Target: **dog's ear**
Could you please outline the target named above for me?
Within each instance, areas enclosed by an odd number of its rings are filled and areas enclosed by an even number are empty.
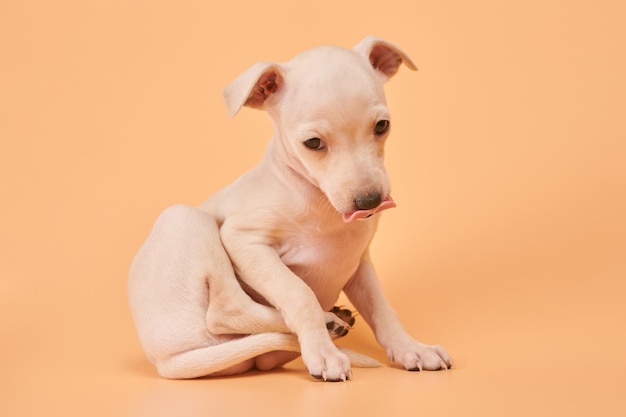
[[[283,78],[277,65],[272,63],[264,62],[259,62],[251,67],[238,77],[229,85],[225,89],[223,93],[228,109],[230,115],[234,116],[244,105],[255,108],[262,108],[268,98],[279,90],[282,86],[283,82]]]
[[[368,36],[356,45],[353,49],[366,57],[370,62],[373,68],[385,75],[387,79],[394,76],[403,62],[410,70],[417,70],[417,68],[408,56],[400,49],[394,45],[382,39],[372,36]]]

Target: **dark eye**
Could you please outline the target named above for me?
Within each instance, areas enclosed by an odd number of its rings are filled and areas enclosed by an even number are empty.
[[[320,138],[311,138],[305,141],[304,140],[304,144],[308,149],[315,150],[322,150],[326,147]]]
[[[386,133],[389,129],[390,124],[389,120],[381,120],[376,123],[374,130],[375,135],[382,135]]]

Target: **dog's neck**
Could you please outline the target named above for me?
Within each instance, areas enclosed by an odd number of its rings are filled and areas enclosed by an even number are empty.
[[[314,183],[306,174],[306,170],[299,160],[290,153],[285,146],[276,133],[267,147],[264,162],[278,180],[293,190],[294,192],[302,190],[303,194],[310,195],[317,200],[323,193],[318,184]]]

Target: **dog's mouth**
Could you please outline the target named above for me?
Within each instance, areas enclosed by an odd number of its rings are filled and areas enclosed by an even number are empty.
[[[359,220],[366,219],[370,217],[379,212],[387,209],[396,207],[396,204],[390,196],[384,200],[376,207],[372,209],[368,210],[357,210],[353,212],[343,213],[342,216],[344,222],[349,223],[355,220]]]

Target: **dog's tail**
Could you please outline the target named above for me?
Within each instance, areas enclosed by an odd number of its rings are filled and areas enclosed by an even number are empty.
[[[346,348],[339,348],[339,350],[345,354],[350,359],[351,365],[362,368],[366,368],[379,367],[384,366],[380,362],[372,358],[362,354],[356,352]]]
[[[227,342],[178,353],[161,360],[156,360],[156,366],[160,376],[170,379],[190,379],[209,375],[239,364],[262,354],[274,351],[281,351],[300,352],[300,346],[296,336],[292,334],[280,333],[259,333],[232,340]],[[351,364],[357,367],[373,367],[382,366],[379,362],[366,356],[347,349],[339,349],[350,358]]]

